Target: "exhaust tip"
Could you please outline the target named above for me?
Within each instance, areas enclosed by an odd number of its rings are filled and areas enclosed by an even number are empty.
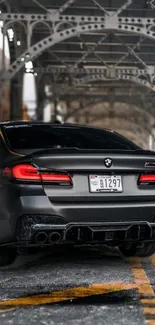
[[[43,244],[47,242],[48,237],[46,233],[44,232],[38,232],[35,237],[35,242],[39,244]]]
[[[61,237],[60,233],[56,232],[52,232],[51,234],[50,232],[49,238],[49,242],[52,243],[59,243],[61,239]]]

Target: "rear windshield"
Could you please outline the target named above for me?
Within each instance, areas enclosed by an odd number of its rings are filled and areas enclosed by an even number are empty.
[[[101,149],[124,150],[135,150],[140,148],[134,144],[130,141],[118,134],[107,130],[91,128],[87,127],[73,127],[46,125],[31,125],[25,126],[19,125],[21,126],[5,126],[5,132],[9,145],[13,149],[27,149],[32,150],[38,149],[61,148],[68,148],[91,149]]]

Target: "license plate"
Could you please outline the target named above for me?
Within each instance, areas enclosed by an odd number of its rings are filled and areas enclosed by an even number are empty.
[[[90,192],[121,192],[123,191],[122,184],[122,178],[121,176],[117,176],[103,175],[102,176],[98,175],[89,175]]]

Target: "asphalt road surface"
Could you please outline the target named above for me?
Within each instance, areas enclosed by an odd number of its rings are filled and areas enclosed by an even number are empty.
[[[15,263],[8,267],[0,268],[0,325],[7,325],[11,324],[20,325],[31,325],[35,324],[48,325],[72,325],[93,324],[97,325],[104,324],[113,325],[117,324],[151,325],[155,325],[155,255],[151,258],[141,260],[137,258],[125,260],[119,255],[118,251],[110,251],[105,250],[102,254],[95,250],[82,249],[75,249],[71,252],[68,248],[68,251],[61,251],[50,254],[38,254],[27,256],[18,257]]]

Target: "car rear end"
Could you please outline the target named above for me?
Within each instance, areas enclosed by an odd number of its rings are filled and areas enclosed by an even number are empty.
[[[86,127],[65,125],[56,125],[28,124],[20,127],[5,127],[3,131],[8,147],[14,152],[23,154],[23,157],[14,159],[10,158],[6,160],[2,175],[4,191],[2,197],[5,203],[11,202],[5,212],[5,218],[9,219],[10,231],[10,240],[22,245],[40,245],[63,244],[67,243],[80,245],[87,244],[98,244],[119,245],[123,243],[153,241],[155,225],[155,160],[154,153],[146,152],[122,137],[110,131]]]

